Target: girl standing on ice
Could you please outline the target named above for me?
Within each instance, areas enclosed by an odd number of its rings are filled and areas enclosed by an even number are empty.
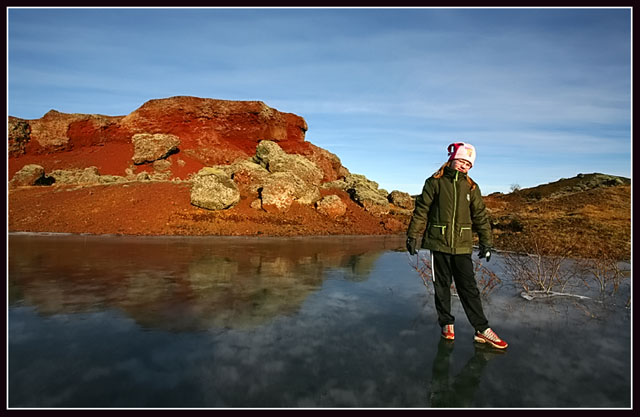
[[[407,249],[411,255],[416,255],[418,242],[422,241],[421,247],[430,250],[435,293],[435,303],[443,338],[454,340],[454,317],[451,313],[451,296],[450,289],[453,277],[459,297],[468,320],[475,329],[474,340],[480,343],[487,343],[502,350],[508,346],[490,327],[483,311],[480,295],[475,279],[474,269],[471,257],[473,240],[472,227],[477,231],[479,237],[480,257],[489,261],[491,256],[492,237],[488,215],[478,186],[467,174],[475,162],[476,154],[475,148],[470,144],[459,142],[448,146],[449,159],[436,173],[426,180],[422,192],[416,199],[414,212],[407,231]]]

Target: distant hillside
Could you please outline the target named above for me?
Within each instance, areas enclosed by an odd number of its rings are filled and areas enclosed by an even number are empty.
[[[631,181],[629,178],[598,173],[590,174],[579,174],[575,177],[566,179],[564,178],[554,182],[524,189],[514,190],[514,194],[518,196],[537,200],[547,198],[554,198],[563,196],[596,188],[623,185],[630,185]]]
[[[495,193],[485,197],[485,202],[491,214],[496,247],[506,250],[532,250],[531,246],[538,242],[549,248],[548,253],[570,249],[573,256],[593,257],[605,254],[620,259],[630,259],[631,251],[631,180],[628,178],[596,173],[581,175],[530,188],[515,190],[510,194]]]

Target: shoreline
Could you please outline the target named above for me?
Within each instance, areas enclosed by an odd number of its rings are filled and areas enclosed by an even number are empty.
[[[405,235],[400,233],[394,234],[341,234],[303,235],[293,235],[289,236],[277,235],[143,235],[121,234],[103,234],[81,233],[59,232],[43,232],[21,231],[8,231],[6,236],[26,236],[49,237],[77,237],[114,238],[138,238],[161,239],[165,238],[176,239],[217,239],[219,238],[233,240],[249,239],[262,240],[294,240],[317,239],[354,239],[367,238],[390,239],[404,239]]]

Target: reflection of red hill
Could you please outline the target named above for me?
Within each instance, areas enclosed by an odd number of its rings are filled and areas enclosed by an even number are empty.
[[[24,302],[44,314],[82,313],[92,311],[96,306],[117,308],[127,313],[141,325],[172,330],[193,330],[214,327],[244,327],[257,325],[281,315],[296,311],[308,295],[321,287],[326,269],[345,269],[345,278],[365,279],[382,251],[396,248],[402,241],[397,238],[306,238],[293,243],[289,240],[264,239],[248,241],[240,238],[195,239],[169,238],[132,239],[111,237],[90,238],[77,236],[50,237],[10,236],[9,277],[10,302],[13,294],[19,293]]]

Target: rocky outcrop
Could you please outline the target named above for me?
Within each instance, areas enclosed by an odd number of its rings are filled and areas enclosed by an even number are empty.
[[[333,181],[343,179],[350,174],[349,170],[343,166],[338,156],[326,150],[309,143],[310,152],[301,153],[324,172],[323,182]]]
[[[264,184],[260,191],[260,196],[262,207],[265,211],[287,211],[295,200],[301,204],[310,205],[322,197],[318,188],[306,182],[296,175],[290,172],[275,172],[266,177]]]
[[[142,164],[146,162],[154,162],[162,159],[177,151],[180,144],[180,140],[177,136],[169,134],[153,134],[144,133],[133,135],[132,140],[134,148],[134,153],[132,159],[135,164]]]
[[[286,212],[294,201],[300,204],[310,205],[322,198],[318,187],[324,174],[312,162],[299,155],[291,155],[284,152],[277,143],[270,141],[261,141],[256,150],[256,155],[252,158],[245,160],[241,160],[229,165],[220,165],[208,168],[222,174],[232,182],[237,189],[243,188],[247,193],[256,193],[259,199],[253,206],[269,212]],[[203,205],[194,200],[194,194],[192,190],[192,203],[200,207],[216,210],[229,207],[223,207],[219,205]],[[200,172],[194,179],[194,190],[199,179]],[[198,192],[204,193],[200,186],[197,187]]]
[[[269,141],[261,141],[256,150],[256,154],[254,160],[261,165],[271,173],[282,172],[289,172],[294,173],[302,180],[307,183],[315,185],[319,185],[323,178],[323,173],[315,164],[305,157],[298,155],[293,155],[285,153],[277,143]]]
[[[9,156],[18,156],[24,154],[26,151],[26,146],[30,139],[31,131],[29,123],[25,120],[10,116],[8,118],[8,150]]]
[[[21,170],[16,173],[10,181],[9,184],[11,187],[24,186],[29,186],[36,185],[43,180],[45,175],[45,171],[43,167],[39,165],[34,164],[30,164],[24,166]]]
[[[261,140],[282,141],[303,141],[308,127],[303,118],[294,114],[281,112],[270,107],[261,101],[234,101],[182,96],[165,99],[150,100],[121,120],[121,125],[132,133],[159,132],[170,133],[180,137],[186,143],[195,142],[217,144],[224,142],[256,143]]]
[[[393,190],[388,196],[388,201],[393,204],[403,209],[410,210],[414,210],[415,201],[413,197],[408,193],[397,190]]]
[[[347,207],[340,197],[336,195],[328,195],[319,200],[316,204],[317,211],[326,216],[334,218],[337,218],[345,215]]]
[[[261,208],[268,212],[283,212],[288,210],[295,199],[296,195],[303,188],[303,184],[301,180],[295,176],[290,176],[283,173],[279,173],[268,176],[265,184],[260,189],[260,196]]]
[[[583,174],[581,173],[576,176],[576,183],[571,186],[566,187],[566,189],[559,192],[554,196],[562,195],[565,193],[579,192],[601,187],[609,187],[621,185],[627,185],[631,184],[631,180],[628,178],[598,173],[588,174]]]
[[[36,153],[67,151],[75,147],[99,145],[108,142],[129,140],[131,136],[123,135],[120,130],[119,122],[122,118],[101,115],[79,114],[69,114],[51,110],[40,119],[27,121],[30,127],[30,140],[37,149],[31,149]]]
[[[240,201],[240,193],[237,186],[229,176],[224,171],[213,168],[204,168],[194,177],[191,192],[191,203],[196,206],[211,210],[222,210],[231,207]]]
[[[133,112],[121,119],[120,126],[131,135],[139,133],[155,133],[172,134],[180,138],[182,152],[208,166],[225,164],[229,164],[238,159],[243,159],[255,153],[255,148],[260,140],[302,143],[308,128],[303,118],[294,114],[281,112],[270,107],[260,101],[236,101],[180,96],[167,99],[150,100]]]
[[[53,170],[47,175],[43,167],[36,164],[25,165],[25,166],[13,176],[9,183],[10,187],[28,186],[72,185],[89,186],[119,184],[129,182],[160,181],[166,181],[167,178],[158,173],[150,174],[146,172],[142,172],[137,175],[130,171],[127,176],[105,175],[100,174],[98,168],[94,166],[85,168],[62,170]]]
[[[251,193],[258,193],[258,191],[263,185],[265,177],[269,175],[269,171],[259,164],[255,162],[253,157],[246,160],[239,160],[229,165],[219,165],[212,167],[223,171],[240,187]]]
[[[261,101],[234,101],[180,96],[164,99],[150,100],[139,108],[126,116],[112,116],[64,113],[52,110],[39,119],[27,120],[11,117],[9,122],[22,142],[27,138],[34,141],[42,148],[39,152],[51,152],[69,150],[78,146],[89,146],[112,141],[127,142],[136,134],[152,133],[172,134],[179,137],[185,144],[185,148],[195,151],[205,149],[201,156],[206,157],[206,150],[218,152],[222,149],[244,156],[253,152],[257,143],[262,140],[303,142],[308,126],[302,117],[289,113],[284,113],[269,107]]]
[[[48,177],[52,178],[56,184],[82,184],[86,185],[107,184],[123,183],[128,181],[125,177],[110,175],[101,175],[97,167],[93,166],[82,169],[62,170],[55,170],[50,173]]]
[[[155,161],[151,164],[156,172],[161,172],[161,173],[169,171],[171,168],[172,162],[165,159],[160,159]]]
[[[366,210],[373,214],[378,216],[390,213],[390,207],[388,199],[388,192],[383,189],[379,189],[379,184],[368,179],[364,175],[358,174],[349,174],[343,179],[327,183],[322,186],[325,188],[338,188],[347,192],[355,202],[362,206]]]

